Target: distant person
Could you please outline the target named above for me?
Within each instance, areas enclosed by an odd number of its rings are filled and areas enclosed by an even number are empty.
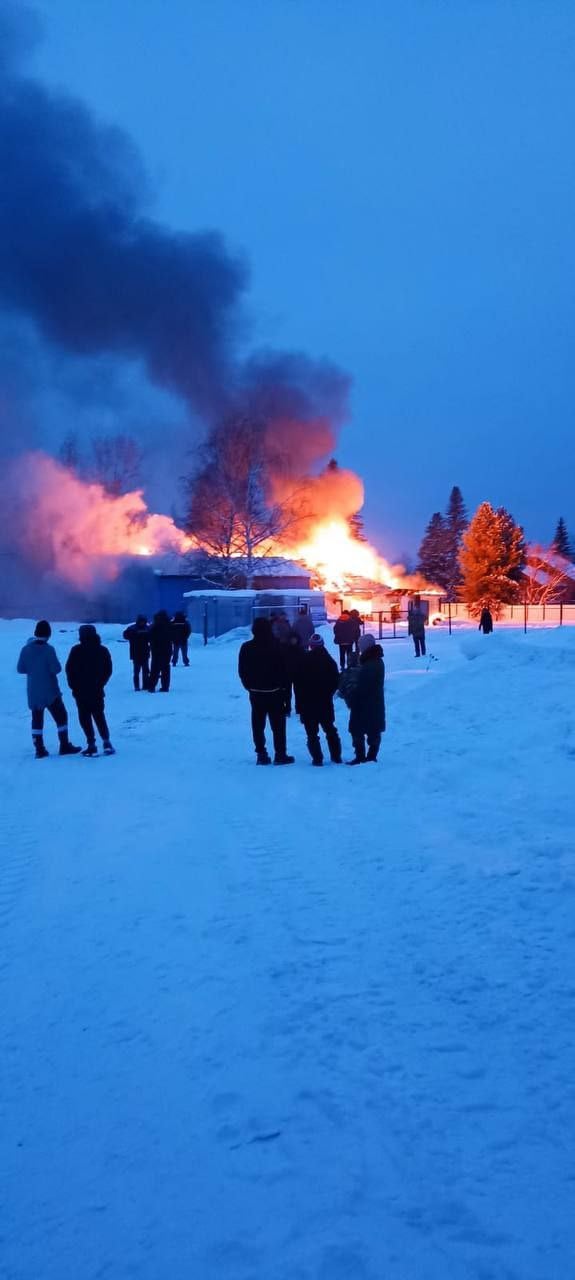
[[[420,596],[415,596],[411,607],[408,612],[408,634],[412,636],[414,643],[416,657],[425,656],[426,651],[425,627],[427,619],[426,614],[421,605]]]
[[[75,755],[81,751],[81,747],[72,745],[68,736],[68,718],[57,678],[62,669],[54,648],[49,642],[51,635],[51,627],[48,621],[42,620],[37,623],[34,634],[21,651],[17,666],[18,673],[26,675],[28,704],[32,714],[32,734],[36,758],[45,758],[49,755],[43,739],[44,715],[46,708],[54,720],[58,730],[60,755]]]
[[[79,643],[72,647],[66,665],[67,680],[77,705],[78,719],[88,741],[83,756],[92,757],[98,754],[95,735],[96,728],[101,738],[103,751],[107,755],[115,755],[104,710],[105,688],[112,674],[112,661],[109,649],[102,645],[101,639],[92,623],[79,626]]]
[[[352,609],[349,614],[350,622],[352,623],[354,636],[353,640],[354,650],[359,656],[359,644],[362,632],[362,621],[359,613],[357,609]]]
[[[283,646],[274,638],[271,622],[267,617],[256,617],[252,625],[252,640],[243,643],[239,651],[238,671],[241,682],[250,695],[252,731],[258,766],[272,763],[267,750],[265,734],[266,723],[269,719],[274,745],[274,765],[286,765],[294,762],[294,757],[287,754],[286,735],[286,710],[287,676]]]
[[[183,612],[179,611],[175,613],[171,623],[173,648],[172,655],[172,667],[178,666],[178,658],[181,652],[184,667],[189,666],[188,649],[188,643],[192,629],[188,620]]]
[[[272,615],[271,622],[273,637],[282,645],[287,645],[289,641],[292,629],[286,614],[284,610],[281,610]]]
[[[155,613],[154,618],[149,630],[149,635],[151,655],[151,664],[148,691],[154,693],[160,680],[160,691],[168,693],[170,686],[170,672],[172,652],[172,625],[166,611],[161,610]]]
[[[344,671],[349,662],[353,650],[357,632],[357,626],[347,610],[343,610],[340,616],[337,620],[334,626],[334,640],[339,649],[340,663],[340,671]]]
[[[293,697],[296,714],[299,714],[298,691],[298,680],[305,653],[304,647],[297,633],[292,631],[288,643],[282,647],[287,678],[285,707],[287,717],[291,715]]]
[[[365,650],[360,659],[359,674],[351,693],[351,713],[349,726],[355,753],[351,765],[377,761],[382,735],[386,727],[384,692],[385,669],[383,659],[383,650],[379,644],[374,643]]]
[[[323,756],[318,729],[323,729],[332,763],[341,764],[342,757],[341,743],[335,723],[334,698],[339,682],[338,665],[327,651],[322,637],[316,633],[310,639],[308,652],[304,653],[297,680],[296,689],[299,713],[307,735],[307,746],[314,766],[323,766]]]
[[[292,630],[298,637],[304,650],[308,647],[310,641],[315,631],[314,623],[306,605],[301,605],[298,610],[298,613],[292,626]]]
[[[138,615],[135,622],[128,627],[123,633],[124,639],[128,640],[130,656],[133,666],[133,676],[134,690],[138,691],[147,689],[149,680],[149,666],[150,644],[148,623],[145,615]]]
[[[492,614],[489,608],[485,606],[482,610],[478,629],[485,634],[489,634],[493,632],[493,619]]]

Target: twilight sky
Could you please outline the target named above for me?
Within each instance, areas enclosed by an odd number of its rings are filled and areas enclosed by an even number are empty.
[[[431,511],[445,505],[452,483],[459,483],[471,508],[484,498],[507,505],[533,538],[550,539],[559,513],[575,528],[573,476],[575,196],[575,4],[572,0],[81,0],[37,0],[46,35],[31,64],[41,78],[79,94],[101,117],[126,128],[140,148],[154,187],[154,214],[176,228],[220,228],[231,248],[245,251],[251,267],[251,341],[298,348],[336,359],[353,377],[353,418],[342,434],[338,458],[361,472],[366,482],[366,527],[388,556],[415,549]]]

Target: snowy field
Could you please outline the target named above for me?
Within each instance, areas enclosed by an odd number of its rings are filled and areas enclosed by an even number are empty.
[[[29,623],[0,623],[2,981],[0,1267],[1,1280],[570,1280],[575,1274],[575,631],[429,636],[434,660],[416,662],[406,640],[386,643],[388,728],[377,767],[311,769],[300,724],[290,721],[288,741],[298,760],[291,769],[256,769],[250,740],[247,700],[235,676],[239,635],[192,649],[190,669],[177,669],[170,697],[132,692],[127,648],[116,626],[101,627],[116,667],[107,702],[116,758],[33,760],[23,680],[14,669]],[[67,623],[53,631],[63,661],[76,634]],[[349,757],[345,707],[337,712]],[[55,730],[48,725],[46,744],[55,753]],[[82,741],[74,711],[70,737]]]

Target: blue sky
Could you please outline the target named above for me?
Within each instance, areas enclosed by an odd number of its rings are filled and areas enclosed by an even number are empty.
[[[232,0],[41,0],[46,37],[33,62],[44,79],[79,93],[98,114],[126,128],[139,146],[150,175],[154,213],[176,228],[219,227],[232,248],[244,250],[251,264],[251,339],[328,355],[349,370],[354,380],[352,419],[342,434],[338,457],[365,476],[367,529],[392,556],[416,547],[430,512],[445,504],[452,483],[459,483],[471,508],[485,498],[508,505],[532,537],[550,538],[559,513],[575,528],[573,489],[575,194],[575,4],[569,0]]]

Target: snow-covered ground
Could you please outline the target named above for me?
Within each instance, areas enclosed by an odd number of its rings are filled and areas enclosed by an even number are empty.
[[[311,769],[300,725],[291,720],[288,738],[298,761],[292,769],[255,768],[245,696],[236,679],[237,634],[192,652],[191,668],[177,670],[171,696],[134,694],[120,627],[102,627],[116,666],[107,701],[116,758],[33,760],[24,685],[14,668],[29,623],[0,623],[2,1023],[0,1274],[5,1280],[566,1280],[575,1275],[575,883],[573,837],[575,805],[575,632],[430,635],[434,660],[416,662],[407,641],[386,644],[388,730],[377,767]],[[55,629],[54,643],[63,660],[76,634],[69,625]],[[337,712],[347,744],[345,707]]]

